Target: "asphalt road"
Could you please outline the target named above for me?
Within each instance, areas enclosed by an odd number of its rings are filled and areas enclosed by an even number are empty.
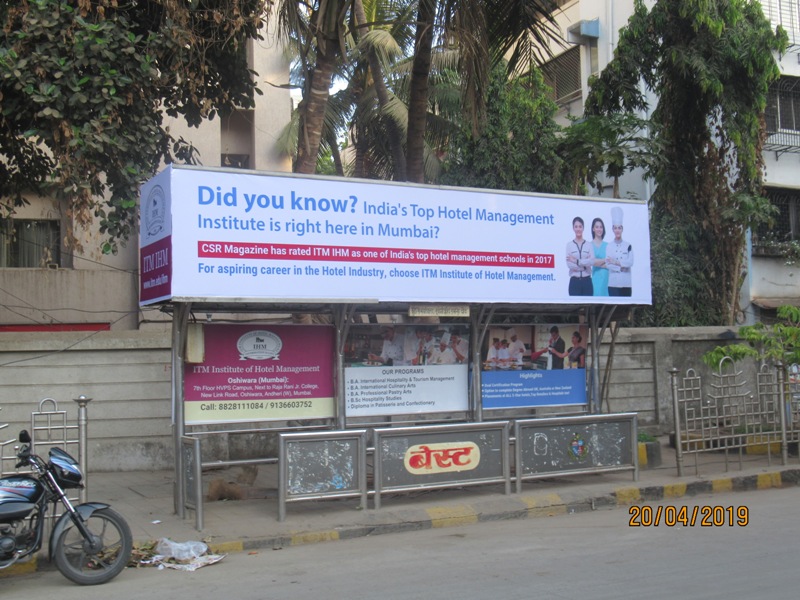
[[[219,563],[191,573],[156,569],[128,569],[108,585],[91,588],[76,587],[54,570],[0,581],[0,596],[4,599],[52,598],[61,600],[189,598],[193,600],[287,600],[351,598],[410,599],[468,599],[593,598],[702,599],[797,598],[800,487],[713,495],[647,505],[630,510],[620,508],[546,518],[485,523],[455,528],[422,531],[230,555]],[[630,526],[636,519],[650,525]]]

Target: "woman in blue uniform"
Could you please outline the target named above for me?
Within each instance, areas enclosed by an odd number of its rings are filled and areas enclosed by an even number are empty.
[[[608,286],[609,272],[605,262],[606,257],[607,243],[604,239],[606,234],[604,223],[601,218],[595,218],[592,222],[592,233],[593,237],[592,241],[595,259],[592,269],[593,296],[608,296]]]

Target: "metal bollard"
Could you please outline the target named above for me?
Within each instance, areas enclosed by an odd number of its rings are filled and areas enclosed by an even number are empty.
[[[88,416],[87,405],[92,399],[80,394],[79,398],[73,399],[78,405],[78,424],[79,444],[78,463],[84,477],[83,486],[79,493],[79,498],[81,503],[88,503],[88,474],[87,457],[88,453],[87,442],[87,436]]]

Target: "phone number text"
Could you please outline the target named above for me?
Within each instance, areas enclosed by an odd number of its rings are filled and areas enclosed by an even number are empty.
[[[199,407],[203,411],[220,411],[243,410],[262,410],[312,408],[313,402],[306,400],[293,400],[290,401],[246,402],[248,401],[236,402],[204,403]]]

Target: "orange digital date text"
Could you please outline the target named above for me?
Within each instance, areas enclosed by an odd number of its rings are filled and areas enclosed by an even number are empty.
[[[749,510],[747,506],[724,506],[718,505],[686,506],[660,505],[655,507],[644,505],[634,505],[629,508],[629,527],[646,527],[663,525],[670,526],[682,525],[692,527],[696,526],[705,527],[722,527],[747,526],[749,522]]]

